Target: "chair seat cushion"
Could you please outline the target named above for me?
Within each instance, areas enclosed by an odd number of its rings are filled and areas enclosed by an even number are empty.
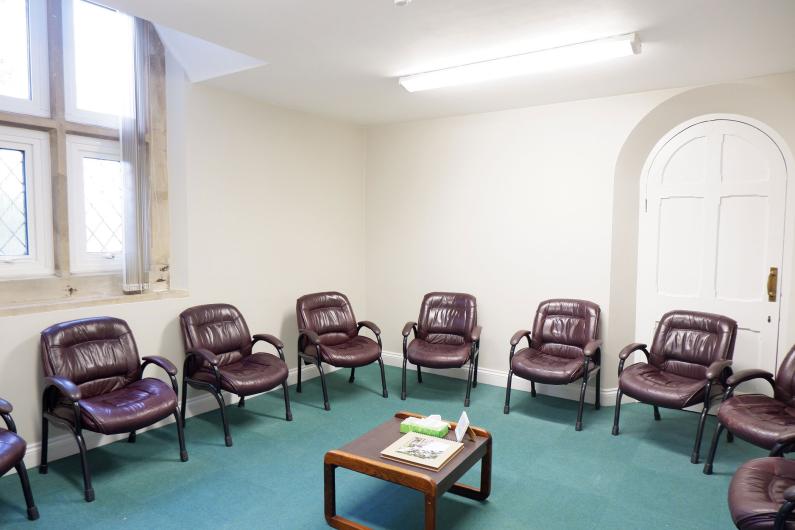
[[[418,338],[411,341],[407,349],[407,356],[409,361],[414,364],[420,366],[434,368],[455,368],[463,366],[469,359],[471,347],[469,343],[455,344],[433,343]]]
[[[625,369],[619,377],[619,388],[625,394],[642,402],[670,408],[680,409],[703,401],[705,381],[686,377],[673,373],[660,370],[654,366],[644,363],[637,363]]]
[[[774,446],[777,438],[782,434],[792,431],[795,426],[795,409],[782,402],[761,394],[735,395],[722,404],[718,413],[718,419],[727,429],[741,438],[755,445],[769,449]]]
[[[787,460],[783,458],[768,457],[751,460],[742,465],[735,473],[730,483],[728,496],[731,515],[736,526],[741,530],[771,530],[774,525],[776,514],[784,501],[783,492],[789,487],[795,484],[795,461]],[[795,529],[795,520],[790,519],[785,527],[790,530]]]
[[[9,470],[18,464],[20,460],[25,456],[26,444],[24,440],[14,432],[3,429],[0,429],[0,475],[4,474]]]
[[[149,426],[171,415],[177,408],[177,397],[171,386],[158,379],[145,378],[133,382],[122,388],[111,392],[80,400],[81,424],[87,430],[105,434],[115,434],[128,432]],[[54,414],[71,422],[74,416],[71,407],[63,406],[55,407]]]
[[[265,353],[256,353],[244,356],[236,362],[219,367],[222,389],[241,396],[245,396],[267,391],[283,383],[288,378],[288,368],[285,362],[278,357]],[[193,378],[215,384],[216,380],[213,371],[203,368],[193,374]]]
[[[322,361],[337,367],[354,367],[367,365],[377,360],[380,356],[380,350],[377,343],[368,337],[362,336],[355,336],[349,340],[335,345],[321,345],[320,348]]]
[[[537,382],[552,384],[567,384],[582,377],[584,365],[584,357],[572,358],[547,354],[532,348],[525,348],[516,353],[511,361],[511,368],[515,375]],[[595,368],[595,363],[590,363],[589,371]]]

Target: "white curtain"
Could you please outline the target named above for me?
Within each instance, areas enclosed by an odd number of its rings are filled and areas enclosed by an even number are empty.
[[[149,129],[149,107],[148,103],[150,34],[147,21],[130,17],[133,47],[130,54],[134,68],[128,69],[134,72],[129,81],[130,94],[129,107],[121,116],[120,127],[121,156],[124,188],[124,245],[123,268],[123,289],[125,293],[142,293],[149,288],[151,222],[150,207],[150,181],[149,146],[147,140],[147,133]]]

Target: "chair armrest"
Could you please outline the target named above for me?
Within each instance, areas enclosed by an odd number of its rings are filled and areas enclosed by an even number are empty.
[[[0,398],[0,414],[10,414],[13,410],[13,405],[9,402],[7,400]]]
[[[638,343],[631,343],[622,349],[619,354],[619,360],[626,360],[630,355],[636,351],[643,351],[648,359],[649,354],[646,344]]]
[[[380,328],[374,323],[370,321],[361,321],[357,323],[357,333],[363,326],[371,330],[377,336],[381,334]]]
[[[260,341],[268,342],[276,348],[279,349],[283,349],[284,345],[282,341],[278,338],[272,335],[268,334],[254,334],[251,346]]]
[[[593,357],[596,353],[600,351],[603,341],[600,339],[596,339],[588,342],[583,350],[583,354],[587,357]]]
[[[66,398],[74,402],[81,400],[81,393],[77,385],[67,378],[60,376],[52,376],[44,378],[44,388],[54,387]]]
[[[510,346],[514,346],[518,345],[522,338],[526,337],[528,342],[529,347],[531,340],[531,331],[522,329],[518,331],[511,337],[510,342]]]
[[[778,437],[773,447],[769,453],[769,456],[774,457],[781,457],[785,453],[790,452],[790,450],[795,444],[795,431],[788,431]]]
[[[479,325],[475,325],[473,329],[471,334],[471,338],[473,342],[477,342],[480,340],[482,331],[482,326]]]
[[[149,364],[153,364],[163,369],[168,375],[173,376],[177,376],[177,367],[169,360],[161,356],[156,355],[154,356],[149,356],[143,357],[142,370]]]
[[[404,326],[402,332],[402,336],[404,337],[408,337],[412,330],[413,329],[416,337],[417,329],[416,330],[417,323],[412,321],[408,321]]]
[[[719,360],[712,363],[708,368],[706,372],[706,376],[708,380],[715,380],[721,377],[725,370],[731,367],[733,361],[729,360]]]
[[[186,358],[192,356],[196,356],[200,358],[205,361],[212,366],[217,366],[219,363],[217,356],[210,351],[206,349],[202,348],[195,348],[197,349],[192,349],[186,352]]]
[[[747,369],[736,372],[727,379],[727,385],[731,387],[735,387],[745,382],[755,379],[766,379],[774,388],[775,384],[774,376],[771,373],[761,369]]]
[[[317,333],[311,330],[307,329],[299,329],[299,338],[302,336],[306,337],[312,345],[318,346],[321,344],[320,339]]]
[[[783,495],[785,500],[789,502],[795,502],[795,486],[791,486],[785,490]]]

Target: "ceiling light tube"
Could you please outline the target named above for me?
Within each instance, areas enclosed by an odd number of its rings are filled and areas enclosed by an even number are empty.
[[[574,67],[606,60],[640,53],[641,46],[637,33],[623,35],[500,58],[400,77],[398,81],[407,91],[412,92],[473,83]]]

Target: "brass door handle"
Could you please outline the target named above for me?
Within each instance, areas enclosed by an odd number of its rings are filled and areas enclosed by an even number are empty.
[[[775,302],[777,299],[778,267],[771,267],[768,277],[767,284],[767,288],[768,298],[770,302]]]

